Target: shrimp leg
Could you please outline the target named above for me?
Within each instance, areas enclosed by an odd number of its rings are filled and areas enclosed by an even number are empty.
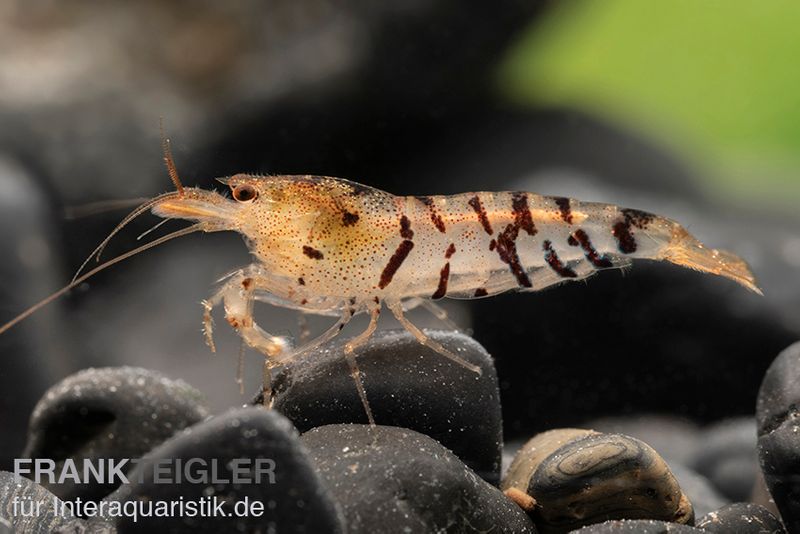
[[[453,353],[434,340],[429,337],[405,317],[401,301],[400,300],[386,302],[388,308],[405,329],[413,335],[420,343],[436,352],[473,372],[477,373],[478,375],[482,375],[482,370],[477,366],[468,362],[459,356]]]
[[[405,312],[410,310],[419,306],[423,308],[445,325],[448,329],[460,332],[464,331],[455,322],[450,319],[446,310],[431,300],[418,297],[413,297],[403,302],[403,311]]]
[[[233,274],[215,294],[203,303],[204,309],[203,321],[206,340],[212,350],[215,350],[213,339],[213,330],[211,314],[213,307],[221,302],[224,306],[226,319],[241,337],[245,345],[255,349],[265,355],[263,393],[266,404],[271,397],[271,368],[277,365],[279,358],[289,350],[289,344],[285,338],[273,335],[265,331],[254,322],[253,315],[253,308],[255,287],[254,278],[248,275],[252,271],[256,270],[251,267],[243,269]],[[237,380],[240,384],[242,380],[241,373],[242,366],[239,364]]]
[[[355,383],[357,390],[371,427],[376,427],[375,420],[370,407],[362,380],[361,373],[356,361],[355,351],[368,340],[375,331],[377,327],[377,322],[380,315],[380,307],[379,305],[370,311],[370,321],[366,330],[354,338],[347,342],[344,348],[345,357],[350,368],[351,375]]]
[[[275,359],[277,364],[284,365],[290,362],[296,358],[305,354],[317,348],[337,336],[340,331],[349,323],[353,316],[353,312],[346,310],[337,322],[322,334],[312,340],[305,343]]]

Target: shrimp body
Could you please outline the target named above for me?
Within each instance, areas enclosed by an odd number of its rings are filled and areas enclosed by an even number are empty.
[[[259,288],[308,311],[327,311],[355,306],[360,312],[368,302],[418,298],[476,298],[511,290],[532,291],[565,281],[585,278],[600,269],[627,266],[633,258],[664,260],[731,278],[751,289],[756,289],[752,276],[743,261],[728,253],[706,248],[674,221],[641,211],[559,197],[548,197],[526,192],[470,193],[449,196],[399,197],[344,180],[322,177],[300,176],[261,177],[238,175],[224,181],[236,192],[238,188],[252,188],[254,196],[234,206],[223,207],[219,218],[206,217],[215,230],[220,223],[243,234],[262,271]],[[203,221],[202,213],[181,213],[182,205],[194,201],[177,199],[159,205],[153,210],[161,216],[187,217]]]
[[[334,338],[357,312],[370,314],[369,327],[343,347],[369,421],[374,423],[353,353],[373,335],[383,305],[423,344],[477,374],[481,370],[430,338],[403,315],[407,309],[421,304],[444,320],[446,313],[431,302],[443,298],[480,298],[511,290],[536,291],[561,282],[586,278],[598,270],[626,266],[634,259],[662,260],[731,279],[760,294],[748,266],[734,254],[707,248],[675,221],[633,209],[524,192],[480,192],[447,196],[401,197],[342,179],[310,176],[256,176],[241,174],[219,180],[230,187],[233,199],[212,191],[181,186],[165,139],[165,160],[177,190],[152,199],[132,212],[96,250],[98,256],[109,239],[133,219],[149,209],[159,217],[193,220],[193,225],[157,239],[91,270],[1,327],[1,333],[57,297],[108,266],[168,240],[198,231],[235,231],[243,235],[255,261],[231,274],[205,302],[203,320],[207,344],[214,350],[212,309],[223,304],[226,320],[240,335],[244,344],[265,354],[264,399],[270,400],[271,369],[309,351]],[[317,338],[294,349],[287,339],[270,334],[254,322],[253,307],[257,300],[306,312],[339,317],[336,323]]]

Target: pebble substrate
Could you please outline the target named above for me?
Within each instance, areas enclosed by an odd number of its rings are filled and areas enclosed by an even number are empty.
[[[142,461],[127,472],[130,483],[115,485],[36,482],[0,472],[0,532],[214,532],[507,532],[654,533],[725,532],[748,533],[800,532],[800,416],[800,342],[783,351],[768,370],[759,393],[755,420],[743,416],[701,429],[672,417],[638,417],[595,419],[581,428],[558,428],[532,436],[528,442],[504,445],[498,381],[492,358],[475,340],[461,333],[430,331],[432,337],[484,370],[480,377],[429,351],[404,332],[382,330],[369,343],[359,358],[378,427],[368,427],[342,354],[343,341],[312,353],[276,375],[274,410],[265,409],[257,396],[249,405],[212,416],[197,389],[153,371],[128,367],[89,369],[68,377],[45,393],[31,416],[27,445],[21,457],[57,459],[59,468],[71,459],[138,458]],[[246,500],[263,502],[267,510],[260,516],[185,517],[79,517],[49,513],[27,516],[12,513],[12,502],[22,498],[51,507],[53,500],[107,502],[196,500],[213,496],[231,502]],[[216,459],[221,471],[217,481],[163,484],[154,478],[154,465],[176,459]],[[231,477],[233,461],[240,458],[266,458],[275,462],[275,480],[258,484],[219,481]],[[500,466],[503,456],[510,462],[504,473]]]

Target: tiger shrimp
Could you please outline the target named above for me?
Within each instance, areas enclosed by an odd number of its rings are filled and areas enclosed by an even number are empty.
[[[650,213],[618,206],[524,192],[476,192],[445,196],[399,196],[343,179],[315,176],[262,176],[239,174],[218,180],[230,188],[231,198],[217,192],[181,185],[166,144],[165,159],[176,190],[153,198],[127,216],[89,258],[97,256],[113,236],[134,219],[149,210],[160,218],[192,220],[192,225],[159,238],[111,260],[74,279],[72,283],[0,327],[0,333],[101,270],[149,248],[194,232],[236,231],[243,236],[255,261],[229,275],[203,304],[203,326],[207,345],[214,351],[212,310],[221,304],[225,318],[246,345],[264,355],[264,404],[270,404],[272,368],[284,365],[333,339],[358,314],[369,315],[368,327],[344,345],[344,354],[369,422],[375,424],[356,360],[358,349],[372,336],[384,306],[420,343],[473,372],[480,373],[480,369],[438,343],[405,317],[408,308],[421,304],[444,320],[447,316],[434,302],[443,298],[470,299],[487,297],[511,290],[536,291],[566,281],[582,280],[602,269],[626,267],[635,259],[661,260],[730,279],[755,292],[760,293],[749,267],[736,255],[704,246],[677,222]],[[317,338],[294,348],[285,337],[271,334],[254,322],[253,307],[259,301],[312,314],[335,316],[336,322]]]

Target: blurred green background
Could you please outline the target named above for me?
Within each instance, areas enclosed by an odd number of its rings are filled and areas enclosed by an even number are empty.
[[[676,151],[703,177],[707,194],[726,200],[750,200],[794,213],[800,194],[800,70],[797,65],[800,54],[800,2],[785,0],[758,2],[747,0],[675,0],[668,2],[644,2],[637,0],[588,0],[556,3],[553,10],[514,45],[499,70],[500,91],[513,102],[538,106],[571,105],[650,136]]]

